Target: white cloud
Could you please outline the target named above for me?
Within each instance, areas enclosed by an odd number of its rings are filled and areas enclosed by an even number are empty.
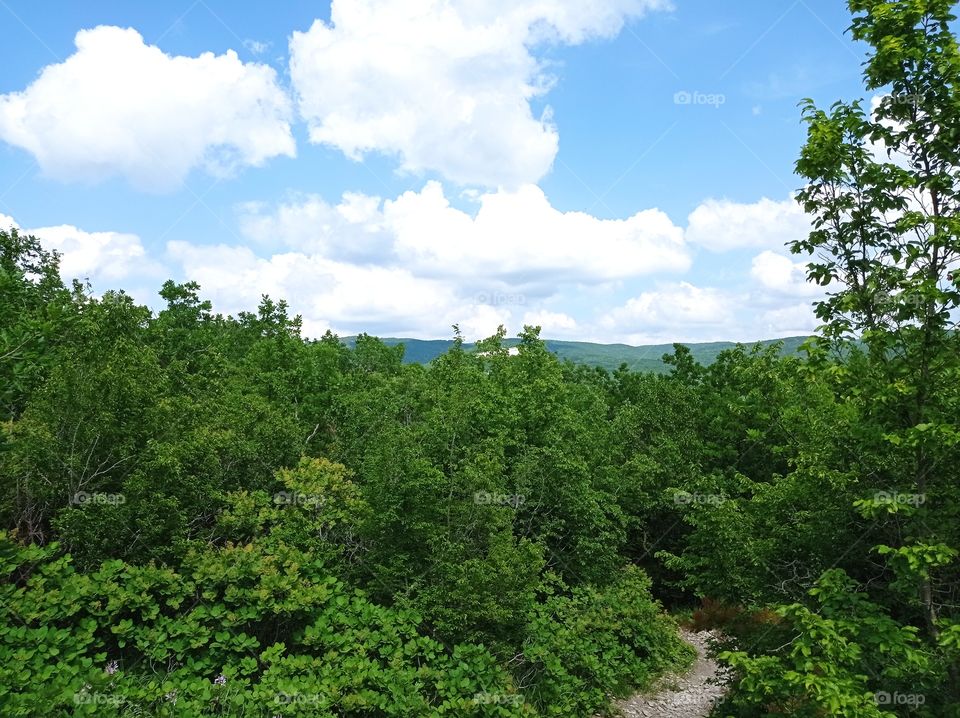
[[[817,296],[823,294],[824,289],[812,282],[808,282],[806,277],[808,261],[801,261],[795,262],[789,258],[771,251],[767,250],[753,258],[750,272],[752,277],[758,281],[767,290],[774,293],[798,296]]]
[[[158,262],[149,256],[139,237],[134,234],[111,231],[89,232],[71,225],[63,225],[33,228],[21,228],[12,217],[0,214],[0,230],[15,226],[25,235],[34,235],[45,250],[57,252],[60,256],[60,273],[64,280],[89,280],[95,292],[99,293],[111,289],[123,289],[141,301],[146,301],[158,290],[159,282],[167,278],[166,269]]]
[[[347,192],[343,194],[339,205],[331,205],[322,198],[314,195],[295,198],[272,209],[260,203],[251,203],[241,206],[240,226],[243,234],[262,246],[281,246],[310,253],[320,254],[335,259],[374,260],[385,261],[391,252],[392,239],[382,213],[382,203],[379,197]]]
[[[649,209],[623,220],[605,220],[580,212],[559,212],[537,186],[524,186],[514,192],[499,190],[478,195],[475,215],[451,206],[439,182],[428,182],[420,192],[409,191],[392,200],[347,192],[336,205],[315,196],[301,196],[275,207],[253,202],[240,207],[240,229],[268,256],[260,257],[249,247],[198,247],[176,242],[168,244],[171,257],[182,265],[186,277],[199,281],[224,312],[253,307],[263,293],[287,298],[311,326],[346,332],[366,331],[447,337],[450,324],[456,323],[473,338],[490,335],[500,323],[518,331],[523,323],[541,324],[547,334],[570,334],[580,328],[571,314],[543,306],[551,295],[575,296],[581,289],[656,272],[685,271],[690,262],[681,231],[663,212]]]
[[[576,320],[567,314],[560,312],[556,312],[545,310],[537,310],[539,311],[528,312],[524,314],[522,321],[523,325],[532,325],[542,327],[542,336],[549,337],[564,335],[568,335],[578,328]]]
[[[726,200],[708,199],[700,205],[689,215],[686,236],[688,242],[699,245],[716,252],[745,248],[782,248],[786,242],[807,238],[811,228],[809,220],[797,202],[792,199],[777,202],[763,197],[759,202],[744,204]]]
[[[348,192],[335,207],[314,196],[280,206],[271,212],[263,206],[246,207],[240,227],[250,237],[264,243],[280,243],[291,248],[339,259],[348,258],[402,265],[424,276],[497,279],[553,285],[564,282],[593,283],[664,271],[684,271],[691,265],[682,231],[660,210],[645,210],[625,219],[604,220],[582,212],[562,212],[554,208],[539,187],[526,185],[514,192],[500,190],[478,196],[479,210],[473,215],[451,206],[440,183],[431,181],[419,192],[408,191],[391,201]],[[500,289],[483,285],[492,291]]]
[[[816,318],[811,302],[802,303],[765,311],[760,316],[760,322],[763,327],[764,338],[777,338],[782,337],[812,335],[821,322]]]
[[[459,294],[455,283],[415,276],[406,269],[359,265],[296,252],[276,254],[268,258],[257,257],[249,248],[220,245],[202,247],[176,241],[168,243],[168,254],[182,266],[185,277],[200,282],[205,296],[210,296],[219,310],[234,313],[255,307],[262,294],[287,300],[295,313],[303,314],[307,334],[317,336],[328,328],[340,334],[353,334],[364,331],[376,334],[424,337],[450,337],[452,324],[459,322],[466,335],[475,338],[492,334],[500,323],[509,323],[511,316],[508,310],[475,303]]]
[[[0,230],[8,231],[12,228],[15,229],[19,229],[19,226],[12,217],[8,216],[9,215],[0,214]]]
[[[756,284],[731,287],[700,286],[694,281],[663,282],[663,273],[685,271],[690,262],[682,231],[662,213],[651,209],[622,220],[605,220],[582,213],[557,211],[536,186],[477,194],[474,214],[452,207],[439,183],[429,182],[418,192],[408,192],[392,200],[346,192],[336,204],[314,196],[297,196],[279,205],[251,203],[239,207],[242,232],[252,240],[248,246],[202,245],[170,241],[165,259],[175,270],[166,274],[134,235],[111,232],[90,232],[67,226],[34,229],[46,246],[64,252],[64,276],[89,276],[97,289],[138,284],[151,290],[134,294],[149,297],[166,276],[197,280],[218,311],[234,313],[255,308],[263,294],[288,300],[293,312],[303,315],[306,334],[317,337],[329,328],[342,335],[364,331],[385,336],[448,338],[455,322],[470,340],[491,335],[501,323],[513,334],[525,324],[541,325],[545,337],[652,344],[680,341],[750,340],[807,333],[815,326],[809,306],[798,301],[815,298],[820,290],[805,283],[803,263],[767,250],[736,272],[736,282],[746,275]],[[643,277],[653,277],[651,286],[637,286]]]
[[[607,332],[623,338],[629,343],[651,343],[695,340],[704,341],[730,339],[735,329],[735,308],[741,299],[716,288],[698,287],[686,282],[664,285],[642,293],[606,314],[600,322]]]
[[[333,0],[329,25],[318,19],[307,32],[294,32],[290,41],[291,77],[313,142],[333,145],[355,160],[371,150],[398,156],[404,171],[435,170],[457,183],[513,187],[538,180],[549,170],[558,147],[558,133],[547,116],[533,117],[529,100],[544,94],[552,83],[533,51],[541,42],[577,44],[589,39],[614,36],[626,22],[653,10],[668,9],[670,0],[600,0],[590,3],[562,0],[531,2],[452,0]]]
[[[619,340],[632,345],[672,343],[676,341],[689,342],[731,341],[750,342],[762,339],[808,335],[812,333],[818,324],[812,308],[812,301],[798,302],[796,296],[765,290],[755,291],[696,286],[686,282],[659,285],[630,299],[624,304],[607,312],[600,320],[602,341]]]
[[[514,192],[502,191],[482,195],[476,217],[450,206],[439,183],[429,182],[420,193],[408,192],[384,204],[384,218],[396,237],[395,250],[403,262],[426,273],[509,278],[552,284],[567,282],[591,283],[664,271],[684,271],[691,265],[682,231],[660,210],[644,210],[624,220],[604,220],[582,212],[562,212],[554,208],[538,186],[526,185]]]
[[[45,67],[36,80],[23,91],[0,95],[0,139],[31,152],[47,175],[62,180],[98,181],[121,175],[139,188],[164,191],[178,186],[194,166],[217,174],[226,174],[238,165],[261,165],[273,156],[295,156],[295,143],[288,124],[292,113],[290,100],[277,83],[276,71],[266,65],[241,62],[233,50],[218,56],[208,52],[194,58],[168,55],[155,46],[147,46],[136,30],[102,26],[76,33],[76,52],[63,62]]]
[[[100,232],[87,232],[70,225],[62,225],[28,230],[30,234],[35,235],[47,250],[56,250],[61,256],[60,268],[62,276],[68,279],[88,279],[92,281],[111,283],[126,279],[136,273],[141,275],[148,265],[155,266],[149,259],[139,237],[135,235],[110,231]],[[123,288],[112,286],[99,286],[98,289]]]

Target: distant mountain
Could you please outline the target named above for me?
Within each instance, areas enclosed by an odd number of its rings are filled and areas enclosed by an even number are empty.
[[[568,359],[574,362],[614,370],[624,363],[632,370],[665,373],[670,368],[662,362],[662,356],[673,352],[672,344],[633,346],[622,344],[605,344],[547,339],[544,344],[561,359]],[[380,338],[384,343],[391,346],[401,344],[405,345],[404,362],[409,363],[428,363],[448,350],[453,345],[453,340],[424,340],[405,338]],[[721,351],[736,347],[736,342],[713,342],[709,343],[686,343],[695,359],[703,365],[710,365]],[[764,340],[757,342],[765,347],[782,341],[781,354],[795,354],[807,337],[798,336],[774,340]],[[506,339],[503,344],[509,347],[519,344],[519,339]],[[351,348],[354,343],[355,337],[346,337],[340,339]],[[469,351],[473,348],[474,344],[464,344],[464,348]]]

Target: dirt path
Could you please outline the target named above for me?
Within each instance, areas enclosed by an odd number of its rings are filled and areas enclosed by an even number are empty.
[[[708,641],[715,637],[711,632],[705,631],[696,633],[680,629],[681,637],[696,648],[698,656],[690,671],[681,676],[673,675],[664,676],[650,691],[616,703],[615,707],[627,718],[706,718],[714,706],[726,692],[726,679],[716,662],[707,656]]]

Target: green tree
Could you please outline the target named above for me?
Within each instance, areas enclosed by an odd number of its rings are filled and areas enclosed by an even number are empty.
[[[960,50],[951,28],[953,3],[943,0],[901,1],[851,0],[852,34],[872,47],[864,72],[866,89],[881,93],[876,109],[865,111],[860,103],[837,103],[826,113],[808,102],[803,110],[809,133],[796,170],[809,182],[798,197],[815,223],[810,238],[793,243],[793,252],[819,254],[809,265],[809,278],[828,287],[828,298],[816,306],[827,338],[836,342],[858,337],[868,354],[849,389],[861,396],[866,420],[875,428],[875,448],[888,456],[887,492],[922,497],[916,510],[899,519],[888,507],[874,515],[886,517],[896,549],[914,548],[921,553],[932,547],[960,545],[956,521],[957,492],[951,466],[956,466],[958,442],[956,391],[960,370],[960,337],[955,328],[960,295],[953,270],[960,260]],[[954,592],[937,581],[956,582],[956,568],[940,562],[929,575],[919,576],[916,600],[930,638],[936,639],[944,595]]]
[[[39,384],[52,364],[53,352],[66,322],[70,321],[73,303],[82,290],[75,288],[75,296],[64,286],[59,275],[59,258],[56,253],[45,251],[36,237],[22,234],[16,229],[0,228],[0,423],[16,418],[21,414],[30,394]]]
[[[958,464],[958,388],[960,376],[960,338],[956,324],[959,296],[956,269],[960,258],[960,51],[953,30],[953,3],[946,0],[849,0],[852,36],[871,47],[864,68],[865,88],[878,94],[870,110],[861,102],[837,102],[826,111],[804,102],[807,137],[796,170],[807,183],[797,196],[814,223],[810,236],[790,246],[795,253],[812,255],[807,277],[825,287],[828,297],[816,305],[823,339],[809,345],[811,362],[857,416],[846,439],[855,446],[855,458],[840,468],[860,489],[854,505],[867,525],[864,533],[844,554],[856,551],[857,570],[878,605],[838,597],[852,589],[828,570],[814,593],[832,598],[817,611],[797,605],[783,609],[798,631],[788,662],[773,654],[756,658],[732,657],[744,677],[739,689],[756,705],[774,703],[796,715],[873,715],[877,709],[860,702],[872,691],[893,692],[893,686],[910,685],[925,698],[917,713],[936,716],[956,715],[960,701],[956,643],[960,498],[953,469]],[[891,650],[925,660],[890,660],[894,673],[876,664],[876,656]]]

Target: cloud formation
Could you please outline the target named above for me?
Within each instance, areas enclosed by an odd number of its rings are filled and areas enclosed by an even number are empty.
[[[23,228],[11,217],[0,214],[0,230],[19,229],[22,234],[36,236],[45,250],[58,252],[60,259],[60,274],[68,282],[72,280],[90,281],[96,291],[122,288],[135,295],[139,300],[144,301],[160,287],[158,283],[166,279],[166,271],[160,262],[150,256],[138,235],[112,231],[89,232],[71,225],[63,225],[33,228]]]
[[[699,287],[687,282],[666,283],[631,298],[624,304],[609,311],[600,322],[604,328],[631,343],[641,344],[690,340],[694,336],[698,336],[700,341],[730,339],[734,327],[735,309],[742,301],[731,293],[713,287]]]
[[[662,272],[682,272],[689,268],[690,260],[681,229],[664,213],[654,209],[641,211],[626,219],[601,219],[583,212],[563,212],[554,208],[539,186],[525,185],[514,191],[501,190],[480,195],[475,216],[451,205],[440,182],[430,181],[419,191],[407,191],[392,201],[348,192],[335,207],[314,196],[280,206],[272,211],[261,206],[248,207],[240,223],[247,236],[258,242],[280,242],[289,247],[338,259],[355,259],[398,264],[423,276],[485,278],[549,285],[576,282],[588,284]]]
[[[809,220],[798,203],[792,199],[777,201],[763,198],[754,203],[738,203],[723,199],[709,199],[702,203],[689,215],[686,240],[714,252],[721,252],[743,248],[782,249],[787,242],[806,238],[811,230]]]
[[[196,57],[171,56],[145,43],[138,31],[103,25],[76,33],[76,52],[62,62],[44,67],[38,78],[23,91],[0,95],[0,139],[31,152],[46,175],[65,181],[99,181],[119,175],[143,190],[164,191],[178,187],[195,166],[220,176],[244,165],[259,166],[275,156],[295,156],[295,143],[291,132],[292,104],[268,65],[241,62],[234,50],[218,56],[208,52]]]
[[[808,261],[794,261],[789,257],[767,250],[752,259],[750,274],[766,289],[775,293],[795,296],[810,297],[822,294],[824,289],[806,279]]]
[[[670,6],[669,0],[598,0],[588,3],[566,0],[521,3],[499,0],[480,3],[469,0],[333,0],[330,25],[318,19],[306,32],[294,32],[290,41],[291,75],[301,114],[308,121],[310,141],[336,147],[355,160],[372,151],[398,156],[401,170],[419,173],[430,169],[459,184],[514,188],[540,179],[549,170],[558,149],[558,134],[548,114],[535,118],[529,102],[545,94],[552,83],[535,51],[545,43],[578,44],[591,39],[615,36],[627,21]]]
[[[255,307],[263,294],[288,300],[293,312],[303,315],[305,334],[317,337],[329,328],[340,335],[368,332],[385,336],[448,337],[455,322],[470,340],[491,335],[501,323],[513,334],[525,324],[541,325],[545,337],[660,345],[674,341],[748,340],[805,333],[816,325],[809,304],[822,290],[805,283],[803,262],[765,249],[725,284],[688,274],[693,269],[684,231],[659,210],[645,210],[625,219],[602,219],[585,213],[559,211],[535,185],[478,194],[473,214],[453,205],[438,182],[428,182],[420,189],[389,199],[347,192],[334,204],[314,195],[297,195],[280,204],[248,203],[239,207],[239,225],[248,243],[201,245],[175,240],[150,253],[135,235],[119,232],[88,232],[68,225],[31,230],[47,247],[63,252],[65,277],[90,277],[96,289],[138,286],[137,298],[149,297],[167,276],[198,281],[219,312],[234,313]]]

